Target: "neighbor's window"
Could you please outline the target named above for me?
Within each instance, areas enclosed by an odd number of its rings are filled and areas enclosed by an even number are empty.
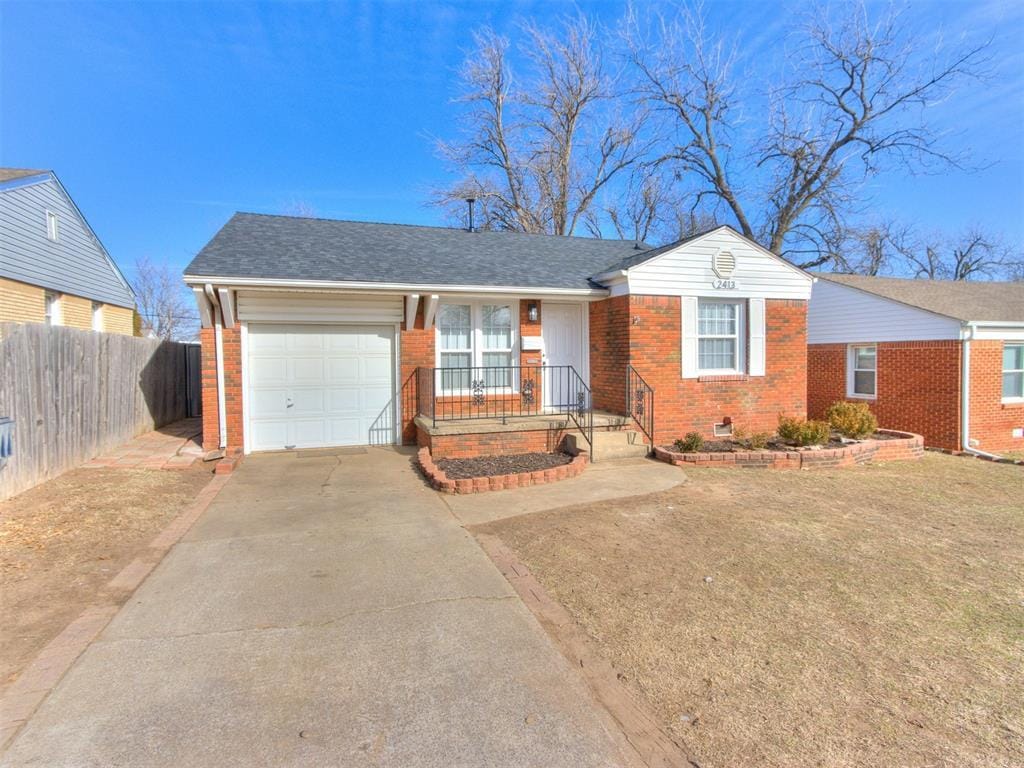
[[[743,315],[741,302],[700,301],[698,305],[698,365],[701,373],[737,373],[743,370]]]
[[[91,305],[92,330],[97,331],[103,331],[103,324],[102,303],[100,302],[93,301]]]
[[[1024,399],[1024,344],[1004,344],[1003,353],[1003,373],[1002,398],[1007,399]]]
[[[56,214],[50,211],[46,211],[46,215],[47,237],[51,240],[55,241],[58,240],[59,232],[58,218]]]
[[[46,325],[60,325],[60,317],[59,294],[51,291],[46,291],[44,296],[45,306],[44,317]]]
[[[473,379],[483,380],[487,387],[511,387],[515,379],[511,369],[514,359],[514,333],[515,306],[510,304],[466,303],[462,304],[442,304],[439,308],[436,321],[437,331],[438,364],[441,389],[449,391],[469,390]],[[472,373],[469,368],[484,368]]]
[[[856,397],[875,397],[877,381],[877,349],[875,345],[854,345],[849,348],[849,361],[848,366],[850,373],[848,377],[848,395]]]

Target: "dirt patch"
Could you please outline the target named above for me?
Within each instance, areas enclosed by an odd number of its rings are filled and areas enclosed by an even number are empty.
[[[882,464],[819,472],[746,474],[714,469],[689,469],[687,484],[662,493],[511,518],[479,528],[502,538],[659,715],[664,728],[705,768],[740,766],[1024,765],[1024,523],[1019,468],[928,453],[920,462]]]
[[[98,595],[106,595],[105,586],[174,517],[188,505],[212,477],[209,467],[197,466],[187,470],[173,471],[110,469],[77,469],[0,503],[0,591],[3,608],[3,641],[0,645],[0,689],[12,682],[27,663]]]
[[[546,470],[569,464],[573,457],[564,453],[551,453],[537,452],[532,453],[474,457],[470,458],[451,458],[441,459],[436,462],[437,466],[444,471],[448,478],[455,480],[523,473]]]

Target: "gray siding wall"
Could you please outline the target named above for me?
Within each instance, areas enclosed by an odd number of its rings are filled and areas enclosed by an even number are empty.
[[[0,191],[0,276],[57,291],[125,307],[134,307],[134,299],[130,290],[126,287],[72,204],[67,199],[57,182],[51,179],[46,182],[17,187]],[[56,213],[59,221],[59,238],[54,242],[47,237],[46,210]]]

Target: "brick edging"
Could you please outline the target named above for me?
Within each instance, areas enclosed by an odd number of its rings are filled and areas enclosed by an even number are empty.
[[[417,453],[417,463],[432,487],[440,492],[465,494],[532,486],[555,482],[577,476],[582,473],[588,462],[587,456],[581,453],[574,457],[570,463],[549,469],[535,471],[465,479],[450,479],[442,469],[435,464],[429,448],[421,447]]]
[[[711,466],[724,468],[745,467],[756,467],[778,469],[802,469],[844,467],[869,463],[876,460],[919,460],[924,454],[924,441],[921,435],[900,431],[879,429],[879,433],[899,436],[899,439],[883,440],[865,440],[847,445],[840,448],[802,451],[757,451],[685,453],[670,450],[656,445],[653,452],[659,460],[678,466]]]

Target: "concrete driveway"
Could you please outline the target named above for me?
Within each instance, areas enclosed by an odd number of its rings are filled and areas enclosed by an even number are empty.
[[[386,448],[338,455],[261,455],[248,458],[196,526],[172,551],[59,684],[4,755],[2,765],[267,766],[605,766],[625,764],[617,734],[584,685],[495,568],[438,497],[421,483],[406,454]]]

